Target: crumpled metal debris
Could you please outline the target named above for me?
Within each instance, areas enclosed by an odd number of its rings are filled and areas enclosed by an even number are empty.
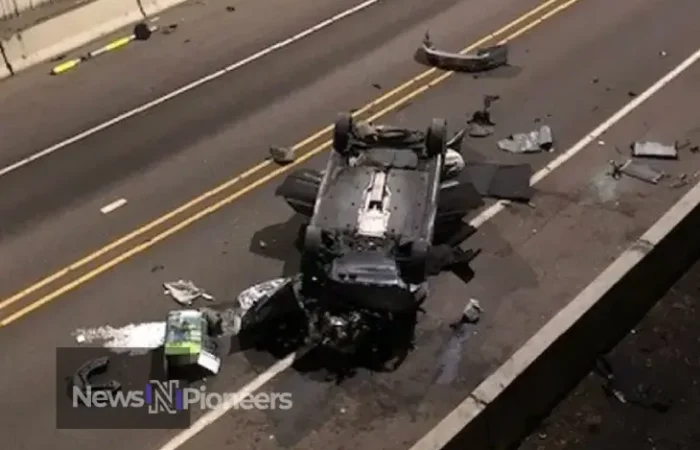
[[[284,277],[266,281],[247,288],[238,295],[234,308],[233,326],[232,333],[237,334],[243,329],[260,322],[272,311],[265,310],[265,307],[271,298],[294,281],[294,277]]]
[[[169,295],[178,303],[185,306],[191,306],[193,302],[201,297],[212,302],[215,298],[202,289],[196,286],[192,281],[179,279],[181,280],[173,282],[167,282],[163,284],[163,287],[166,295]]]
[[[656,142],[635,142],[631,145],[632,151],[632,155],[636,157],[648,157],[661,158],[678,159],[678,150],[675,144],[671,145],[668,145]]]
[[[483,109],[474,112],[471,118],[467,123],[467,131],[469,136],[478,138],[490,136],[494,133],[496,124],[492,121],[490,114],[490,108],[492,103],[500,99],[500,96],[495,95],[485,95],[484,100]]]
[[[471,298],[464,309],[462,315],[462,321],[468,323],[477,323],[480,319],[482,309],[478,300]]]
[[[464,172],[478,193],[485,197],[501,199],[522,202],[529,202],[534,194],[534,189],[530,183],[533,173],[532,167],[528,164],[507,165],[503,165],[488,163],[466,163]]]
[[[508,49],[507,45],[499,45],[491,47],[478,49],[475,53],[452,53],[436,49],[429,36],[429,32],[426,32],[422,46],[418,51],[423,53],[430,64],[441,69],[468,72],[480,72],[494,69],[507,64],[508,60]]]
[[[273,160],[274,161],[279,164],[289,164],[295,160],[295,156],[293,148],[272,146],[268,149]]]
[[[611,160],[612,170],[611,174],[613,178],[618,179],[624,174],[637,179],[653,184],[658,184],[659,181],[667,175],[663,172],[655,169],[645,164],[640,163],[631,159],[622,164],[619,164]]]
[[[472,249],[464,250],[457,246],[452,246],[445,244],[431,246],[428,254],[426,266],[426,270],[429,275],[435,276],[446,270],[449,270],[454,267],[461,264],[468,264],[480,254],[481,249]]]
[[[528,133],[520,133],[512,135],[505,139],[498,141],[498,147],[502,150],[512,153],[535,153],[543,151],[553,151],[554,147],[554,142],[550,126],[545,125]]]

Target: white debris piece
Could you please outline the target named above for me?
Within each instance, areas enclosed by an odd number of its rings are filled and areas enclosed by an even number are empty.
[[[462,321],[469,323],[475,323],[479,321],[482,310],[478,300],[471,298],[462,313]]]
[[[650,157],[661,158],[678,159],[678,151],[675,145],[668,145],[656,142],[634,142],[632,145],[632,154],[636,157]]]
[[[201,297],[211,301],[215,298],[195,285],[192,281],[179,279],[181,280],[173,282],[167,282],[163,284],[165,291],[164,293],[171,296],[178,303],[185,306],[191,306],[194,301]]]
[[[88,344],[97,343],[102,345],[103,347],[112,349],[117,352],[143,353],[143,351],[160,347],[164,342],[166,322],[147,322],[149,323],[130,324],[120,328],[115,328],[111,326],[105,326],[93,328],[77,329],[73,334],[79,344]]]
[[[554,142],[550,126],[545,125],[536,130],[526,133],[517,133],[505,139],[498,141],[498,147],[502,150],[512,153],[534,153],[544,151],[554,151]]]

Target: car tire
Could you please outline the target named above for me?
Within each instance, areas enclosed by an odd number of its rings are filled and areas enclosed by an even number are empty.
[[[432,158],[445,153],[446,152],[447,134],[447,124],[445,119],[439,119],[437,118],[432,120],[432,122],[426,133],[426,156]]]
[[[333,134],[333,146],[334,150],[343,155],[347,153],[353,128],[353,119],[351,113],[343,113],[338,116],[335,122]]]
[[[304,250],[308,252],[316,253],[321,249],[322,245],[322,229],[312,226],[307,226],[306,229],[304,241]]]

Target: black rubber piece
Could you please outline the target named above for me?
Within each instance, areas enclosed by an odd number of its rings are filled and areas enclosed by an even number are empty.
[[[335,122],[333,134],[333,146],[334,150],[342,154],[346,154],[348,149],[353,129],[353,122],[352,115],[348,113],[341,113]]]

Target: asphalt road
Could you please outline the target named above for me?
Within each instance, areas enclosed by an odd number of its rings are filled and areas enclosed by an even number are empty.
[[[1,243],[2,294],[9,294],[52,270],[263,160],[268,143],[292,144],[323,127],[337,111],[357,107],[422,70],[410,57],[428,27],[438,45],[459,49],[507,23],[532,4],[441,2],[413,2],[413,8],[383,3],[309,39],[63,150],[44,160],[1,178],[11,195],[0,196],[2,217],[10,217]],[[269,389],[292,391],[304,407],[285,414],[231,413],[186,446],[333,448],[395,448],[412,443],[605,266],[630,241],[641,234],[684,191],[623,180],[612,188],[604,174],[609,160],[631,140],[647,137],[674,141],[692,130],[693,99],[688,95],[699,74],[695,68],[674,85],[613,130],[602,145],[591,146],[544,181],[534,209],[517,207],[500,215],[469,242],[484,247],[484,254],[475,264],[476,278],[468,285],[449,274],[435,280],[431,306],[419,329],[418,348],[395,374],[360,374],[337,388],[319,380],[307,366],[280,375]],[[0,330],[11,344],[2,354],[3,367],[10,367],[0,392],[7,405],[2,427],[11,449],[158,447],[173,431],[71,431],[54,429],[54,347],[73,344],[71,334],[76,328],[160,320],[171,305],[162,295],[159,283],[176,278],[192,278],[225,304],[246,286],[295,269],[290,240],[295,227],[283,224],[292,217],[283,202],[272,198],[274,182],[252,192],[186,230]],[[512,42],[512,67],[484,77],[454,76],[385,120],[421,128],[433,116],[446,117],[454,129],[478,106],[484,93],[502,95],[493,112],[499,137],[533,128],[537,119],[552,125],[560,149],[566,149],[679,62],[695,50],[694,2],[686,1],[672,9],[657,1],[612,6],[600,0],[582,0]],[[186,82],[164,69],[182,67],[182,56],[172,46],[160,65],[145,65],[148,43],[141,49],[124,49],[118,71],[108,55],[63,78],[44,80],[38,70],[8,83],[10,93],[31,92],[37,103],[72,88],[74,100],[90,106],[69,109],[47,137],[12,125],[12,148],[7,161],[26,155],[112,114],[152,96],[125,74],[137,72],[160,89]],[[446,362],[446,348],[457,345],[444,324],[455,319],[469,295],[480,298],[487,312],[461,361]],[[231,355],[212,388],[233,391],[272,363],[271,355],[250,351]],[[519,157],[499,153],[491,139],[468,142],[471,159],[532,163],[538,169],[555,155]],[[201,33],[228,29],[214,13],[200,20]],[[41,117],[35,112],[15,113],[8,123],[47,120],[50,101]],[[102,217],[98,208],[122,196],[130,201],[121,209]],[[670,172],[698,170],[700,163],[685,156],[682,164],[664,164]],[[43,293],[38,292],[1,312],[3,318]],[[221,67],[212,51],[195,54]],[[230,42],[220,39],[218,58],[224,58]],[[207,67],[194,61],[183,72]],[[184,24],[156,46],[185,30]],[[324,158],[313,158],[309,164],[319,166]],[[19,101],[9,93],[2,101]],[[100,94],[106,85],[113,95]]]

